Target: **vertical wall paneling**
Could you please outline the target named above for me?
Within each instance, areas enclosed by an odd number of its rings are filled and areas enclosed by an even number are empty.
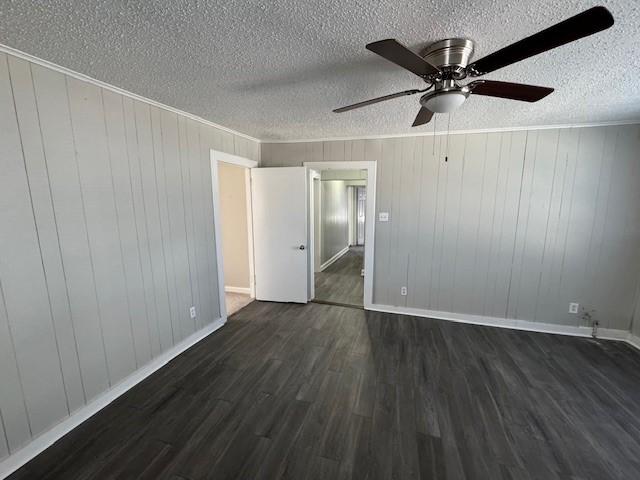
[[[13,88],[13,94],[21,137],[25,166],[28,176],[30,193],[42,259],[54,328],[54,336],[59,357],[69,409],[74,410],[83,405],[85,400],[75,339],[75,333],[71,318],[58,237],[46,162],[42,140],[38,108],[35,95],[30,63],[8,56]]]
[[[570,215],[573,198],[573,189],[579,142],[581,131],[570,129],[560,130],[557,152],[557,166],[549,216],[547,243],[548,247],[545,253],[545,263],[542,268],[539,291],[536,301],[536,319],[543,319],[548,318],[551,323],[563,323],[575,324],[574,319],[567,316],[568,306],[562,300],[559,288],[562,277],[565,258],[565,249],[569,224],[568,220]]]
[[[640,233],[638,205],[640,205],[640,195],[638,191],[638,183],[640,179],[640,166],[638,160],[639,129],[637,125],[619,128],[617,147],[614,154],[615,165],[611,178],[612,185],[609,190],[604,230],[604,244],[616,250],[602,249],[595,253],[598,258],[599,277],[604,280],[599,291],[592,290],[592,295],[599,299],[598,306],[594,305],[596,317],[604,327],[610,324],[628,326],[633,312],[630,303],[635,296],[634,286],[637,282],[638,266],[638,246],[637,238]],[[628,208],[632,204],[636,208]]]
[[[485,307],[485,302],[488,286],[488,277],[494,245],[493,238],[497,223],[500,219],[497,214],[501,206],[497,202],[498,180],[501,172],[500,157],[502,142],[505,136],[501,133],[487,134],[482,175],[476,241],[473,246],[475,253],[473,275],[471,282],[472,289],[471,298],[467,301],[462,301],[466,313],[480,312],[484,315]]]
[[[208,288],[210,299],[210,306],[212,315],[216,317],[220,315],[221,309],[218,301],[220,289],[225,287],[218,285],[217,264],[217,258],[215,254],[215,243],[217,240],[214,229],[214,222],[211,169],[210,151],[211,145],[214,145],[214,131],[200,126],[200,146],[201,150],[200,161],[200,166],[202,174],[200,178],[203,194],[201,199],[203,216],[202,223],[204,227],[204,248],[207,253],[205,263],[207,268]]]
[[[160,155],[159,142],[155,140],[159,134],[159,127],[153,122],[151,108],[147,105],[137,102],[134,107],[143,202],[144,214],[144,222],[139,224],[140,231],[145,231],[147,240],[146,245],[147,255],[143,257],[143,264],[152,281],[153,291],[154,308],[150,308],[151,331],[152,347],[159,352],[173,345],[172,318],[166,262],[161,214],[161,205],[158,184],[158,177],[156,155]]]
[[[465,152],[467,136],[454,135],[447,138],[443,137],[443,149],[440,162],[445,155],[449,160],[444,164],[447,171],[445,188],[443,193],[444,203],[442,238],[438,276],[439,280],[439,285],[436,308],[443,311],[452,311],[453,305],[454,274],[457,258],[458,229],[460,222],[460,206],[463,189],[463,177],[466,157]]]
[[[507,315],[508,302],[512,280],[512,268],[516,253],[516,239],[518,231],[518,217],[520,206],[524,173],[524,155],[526,146],[527,136],[525,132],[512,132],[507,134],[501,153],[501,166],[503,170],[499,188],[499,203],[500,207],[498,227],[494,241],[497,247],[493,250],[492,261],[492,272],[489,280],[492,286],[487,296],[486,307],[487,315],[502,318]]]
[[[388,254],[390,250],[391,227],[395,220],[391,212],[392,201],[393,161],[393,143],[391,139],[386,139],[381,142],[381,154],[377,169],[377,182],[376,190],[377,194],[376,203],[376,233],[374,259],[375,257],[375,278],[382,278],[386,276],[389,269],[389,259]],[[373,298],[380,303],[386,302],[388,285],[383,282],[374,282],[373,289]],[[390,213],[389,221],[385,222],[379,222],[377,216],[382,212]]]
[[[168,332],[163,332],[165,337],[171,333],[171,346],[180,340],[180,333],[178,315],[179,308],[176,290],[176,282],[174,270],[174,261],[171,232],[169,218],[169,202],[165,168],[164,137],[164,129],[162,125],[162,110],[151,106],[151,116],[152,134],[154,149],[154,169],[156,185],[161,230],[160,235],[162,246],[166,288],[170,315],[169,316],[170,322]]]
[[[57,231],[72,322],[74,329],[82,381],[86,398],[90,400],[109,386],[106,357],[96,293],[85,215],[74,142],[66,81],[64,76],[45,68],[33,65],[32,71],[40,121],[41,133],[57,227]]]
[[[322,237],[321,260],[323,264],[331,259],[348,246],[348,202],[347,187],[344,181],[340,180],[323,180],[321,183],[322,207],[323,213],[321,221],[321,233]]]
[[[587,325],[581,314],[568,314],[569,302],[577,302],[587,310],[592,310],[601,327],[628,330],[635,305],[635,292],[640,279],[640,169],[640,126],[634,125],[616,126],[449,135],[432,136],[282,144],[261,144],[261,161],[264,166],[299,165],[309,157],[316,161],[359,159],[378,161],[376,212],[390,212],[390,222],[377,222],[373,303],[501,318],[509,318],[572,326]],[[400,297],[400,287],[407,284],[408,297]]]
[[[163,157],[164,161],[167,208],[168,212],[169,240],[174,280],[174,288],[176,296],[176,303],[174,323],[174,332],[177,340],[181,340],[193,331],[193,323],[189,316],[190,298],[191,296],[186,231],[182,185],[182,177],[180,156],[179,121],[178,116],[170,112],[162,111],[161,116]]]
[[[436,198],[435,199],[435,222],[433,232],[433,242],[431,256],[432,261],[428,279],[430,287],[428,307],[433,309],[437,308],[438,302],[440,271],[441,273],[443,235],[446,210],[446,188],[449,170],[448,166],[448,162],[444,162],[443,147],[446,144],[444,136],[439,136],[435,138],[435,162],[439,164],[438,176],[431,181],[435,183]]]
[[[0,383],[4,387],[0,389],[0,412],[4,435],[9,451],[15,450],[27,442],[31,435],[26,406],[24,400],[24,393],[18,369],[13,340],[8,323],[1,278],[0,279]],[[4,442],[4,439],[0,439],[0,443]]]
[[[190,151],[189,142],[187,134],[187,120],[183,117],[178,117],[179,152],[180,182],[180,188],[182,196],[182,201],[185,243],[187,259],[187,270],[189,290],[189,294],[186,298],[187,302],[187,312],[191,306],[196,306],[196,312],[199,311],[197,303],[197,293],[194,289],[194,285],[197,286],[197,278],[195,274],[196,269],[195,248],[193,241],[193,209],[191,204],[190,185],[190,171],[189,167],[190,155]],[[190,333],[196,329],[196,320],[191,318],[189,314],[190,329],[186,330]]]
[[[0,224],[7,227],[0,230],[0,278],[10,336],[12,340],[32,434],[39,433],[47,429],[59,418],[69,413],[68,409],[49,299],[31,196],[25,165],[24,154],[14,102],[7,56],[3,54],[0,58],[0,142],[3,146],[3,162],[0,174]]]
[[[128,305],[119,230],[109,157],[102,90],[96,86],[71,78],[67,82],[70,102],[73,130],[78,162],[82,195],[85,207],[87,227],[102,329],[107,356],[107,363],[111,385],[117,382],[136,369],[132,329]]]
[[[129,174],[129,187],[131,191],[132,207],[134,216],[133,223],[135,227],[136,241],[135,249],[139,272],[130,264],[131,274],[142,288],[141,296],[137,301],[137,309],[144,309],[146,318],[132,315],[134,323],[138,329],[139,343],[145,344],[142,351],[138,355],[138,363],[143,362],[147,352],[150,359],[156,356],[160,351],[155,289],[153,275],[150,262],[149,239],[146,219],[147,215],[144,194],[140,140],[143,135],[148,138],[149,130],[142,134],[138,125],[136,107],[137,102],[127,98],[123,98],[123,113],[125,120],[125,140],[127,147],[127,163]],[[146,327],[146,335],[139,332],[142,326]]]
[[[188,153],[187,169],[188,181],[188,187],[184,194],[189,200],[192,246],[192,256],[194,260],[191,266],[193,281],[193,292],[196,308],[196,328],[202,328],[203,320],[210,316],[208,279],[207,275],[205,239],[204,232],[204,219],[201,200],[203,195],[201,176],[207,173],[202,173],[200,158],[201,146],[198,125],[194,122],[188,120],[187,125]]]
[[[146,363],[151,357],[151,348],[149,334],[149,323],[144,282],[142,272],[135,207],[133,196],[133,183],[139,183],[137,168],[132,169],[131,165],[135,166],[134,122],[131,102],[128,98],[125,106],[124,97],[105,90],[103,93],[109,162],[111,169],[121,254],[123,262],[125,291],[126,295],[136,363],[137,367]],[[132,152],[134,156],[130,158]]]
[[[220,318],[213,220],[209,150],[215,146],[259,160],[261,153],[258,143],[155,106],[9,55],[0,54],[0,143],[3,149],[0,183],[0,289],[0,460],[16,451],[192,333]],[[196,321],[189,317],[189,306],[196,305]]]
[[[9,447],[7,441],[7,437],[5,431],[4,425],[4,421],[2,416],[2,412],[0,410],[0,460],[6,458],[9,454]]]
[[[415,206],[416,212],[416,235],[414,242],[415,260],[411,262],[412,274],[409,279],[411,287],[408,292],[407,305],[414,305],[418,308],[428,308],[430,302],[431,284],[430,279],[432,270],[435,232],[436,224],[436,213],[438,193],[438,180],[441,164],[435,151],[435,144],[440,137],[431,136],[422,138],[422,155],[419,160],[420,169],[417,180],[419,185],[417,206]]]
[[[406,296],[401,295],[400,288],[408,284],[408,271],[411,254],[409,248],[409,242],[413,237],[412,233],[417,224],[415,214],[415,209],[417,201],[416,194],[417,187],[415,165],[416,139],[411,137],[401,139],[399,157],[395,166],[399,174],[393,178],[397,181],[394,187],[392,210],[393,217],[400,217],[394,226],[391,236],[391,243],[396,247],[390,250],[390,264],[396,266],[391,271],[390,285],[398,286],[389,290],[388,295],[394,305],[406,305]]]
[[[479,286],[475,281],[475,269],[477,265],[477,252],[479,244],[480,215],[485,191],[484,192],[485,171],[488,139],[486,134],[476,134],[468,136],[463,165],[460,198],[460,210],[457,227],[453,287],[454,296],[452,310],[458,312],[472,312],[476,297],[475,291]]]

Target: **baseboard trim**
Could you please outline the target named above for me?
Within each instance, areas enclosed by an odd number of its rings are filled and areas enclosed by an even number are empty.
[[[243,287],[225,286],[225,292],[232,293],[246,294],[249,295],[251,294],[251,288],[249,287]]]
[[[196,332],[157,357],[149,363],[137,370],[117,384],[101,394],[50,429],[35,438],[23,447],[0,462],[0,479],[4,479],[35,457],[65,435],[108,405],[143,380],[165,365],[174,358],[218,329],[226,323],[226,316],[216,320],[209,325]]]
[[[320,266],[320,271],[323,271],[335,262],[349,251],[349,246],[346,246],[332,257]]]
[[[639,350],[640,350],[640,337],[637,336],[629,332],[626,339],[625,338],[626,343]]]
[[[462,323],[543,333],[585,337],[592,337],[592,328],[584,326],[570,326],[514,319],[507,319],[494,317],[448,312],[378,304],[372,304],[365,308],[369,310],[444,320]],[[625,341],[629,343],[629,332],[623,330],[599,328],[597,338],[610,340]],[[636,347],[640,349],[640,338],[636,337],[637,342]]]

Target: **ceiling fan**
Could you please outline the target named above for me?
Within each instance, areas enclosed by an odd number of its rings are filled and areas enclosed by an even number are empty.
[[[435,113],[448,113],[461,106],[470,94],[488,96],[530,102],[536,102],[553,92],[553,88],[506,82],[487,80],[477,80],[464,85],[457,83],[468,77],[478,77],[533,56],[606,29],[612,26],[614,22],[612,15],[605,7],[596,6],[535,34],[514,43],[469,64],[474,45],[471,40],[460,38],[445,39],[431,45],[418,55],[394,39],[387,39],[367,44],[366,48],[375,53],[422,78],[429,85],[424,89],[412,89],[368,100],[333,110],[336,114],[403,96],[425,93],[420,99],[421,107],[412,125],[413,127],[428,123]]]

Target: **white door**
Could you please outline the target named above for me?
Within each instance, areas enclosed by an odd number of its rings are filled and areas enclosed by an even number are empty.
[[[307,206],[307,180],[305,167],[275,167],[251,169],[255,274],[255,288],[257,300],[306,303],[308,291]]]

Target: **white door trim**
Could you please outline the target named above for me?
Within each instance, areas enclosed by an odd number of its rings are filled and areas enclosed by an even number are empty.
[[[212,193],[215,239],[215,244],[218,274],[218,283],[220,311],[225,323],[227,318],[225,290],[224,267],[222,245],[222,230],[220,218],[219,180],[218,167],[218,163],[223,162],[247,168],[245,175],[246,190],[248,197],[246,198],[247,206],[247,218],[249,249],[250,291],[251,298],[255,297],[253,243],[252,216],[250,182],[250,176],[249,169],[258,167],[258,162],[241,157],[212,149],[210,151],[210,159],[212,183]]]
[[[315,245],[315,192],[316,186],[314,180],[320,180],[320,174],[318,171],[308,168],[308,190],[309,204],[308,221],[309,241],[307,242],[308,248],[308,292],[309,297],[308,300],[312,300],[315,296],[315,282],[316,260],[316,248],[321,248]]]
[[[326,162],[304,162],[303,165],[309,169],[318,171],[325,170],[349,170],[360,169],[367,170],[367,186],[365,240],[365,252],[364,299],[364,308],[367,310],[372,310],[373,300],[374,257],[375,227],[376,172],[376,161],[328,161]],[[309,240],[309,245],[313,245],[314,239],[312,236]],[[311,281],[313,284],[313,271],[310,271]]]

